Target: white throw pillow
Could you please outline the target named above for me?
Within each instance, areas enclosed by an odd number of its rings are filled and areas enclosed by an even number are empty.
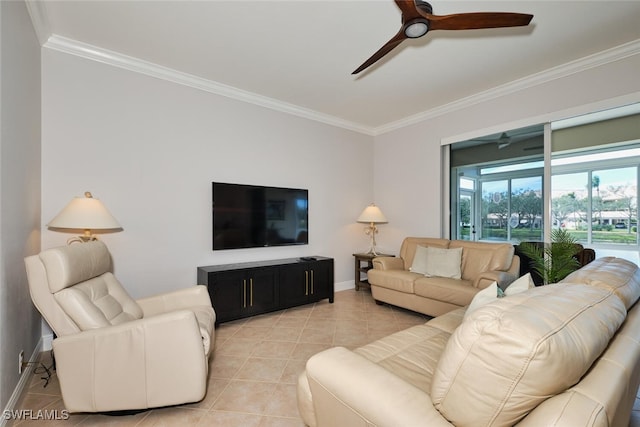
[[[418,245],[410,268],[410,271],[421,274],[426,274],[427,270],[427,259],[428,255],[427,251],[427,247]]]
[[[425,276],[430,277],[434,276],[447,278],[460,279],[461,277],[462,248],[446,249],[430,247],[427,247],[427,266]]]
[[[514,295],[535,287],[533,280],[530,273],[528,273],[517,279],[508,286],[505,291],[502,291],[497,284],[497,282],[494,282],[486,288],[476,294],[467,309],[464,315],[464,320],[474,311],[482,306],[502,297]]]
[[[507,287],[503,293],[507,296],[514,295],[519,293],[535,287],[533,280],[530,273],[528,273],[523,276],[517,279],[509,285]]]
[[[484,289],[478,292],[474,297],[468,307],[464,315],[465,320],[471,313],[484,305],[494,301],[498,298],[504,296],[501,289],[498,287],[497,282],[494,282]]]

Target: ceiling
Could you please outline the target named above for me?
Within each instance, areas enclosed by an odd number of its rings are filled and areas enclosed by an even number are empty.
[[[29,9],[41,41],[48,47],[59,48],[63,43],[68,51],[80,54],[95,50],[94,56],[119,55],[160,66],[165,75],[174,70],[182,76],[193,76],[211,90],[235,97],[371,134],[401,126],[432,111],[520,82],[534,82],[543,76],[584,63],[588,65],[590,56],[611,49],[615,52],[640,51],[640,1],[431,1],[435,14],[489,11],[532,13],[534,17],[529,27],[457,31],[433,31],[419,39],[407,40],[376,64],[356,76],[350,74],[400,29],[400,11],[392,0],[278,1],[274,0],[232,1],[46,1],[28,0]]]

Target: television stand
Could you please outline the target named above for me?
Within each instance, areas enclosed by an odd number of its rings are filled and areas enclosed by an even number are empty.
[[[304,259],[296,258],[219,265],[203,266],[197,268],[198,284],[207,286],[213,307],[216,313],[216,323],[220,323],[315,302],[327,298],[331,304],[334,300],[334,259],[325,257],[315,256]]]

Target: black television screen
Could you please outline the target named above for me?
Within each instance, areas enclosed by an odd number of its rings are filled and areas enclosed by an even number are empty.
[[[213,235],[213,250],[308,244],[308,190],[213,182],[212,187]]]

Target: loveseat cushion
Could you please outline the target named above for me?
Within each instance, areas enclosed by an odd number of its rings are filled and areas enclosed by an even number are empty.
[[[582,283],[597,287],[612,290],[623,302],[628,310],[640,297],[640,269],[633,263],[624,259],[612,257],[604,257],[596,260],[569,275],[560,282],[565,283]],[[593,273],[597,271],[597,275]]]
[[[623,302],[611,291],[590,286],[556,284],[532,289],[520,294],[502,298],[475,311],[453,333],[440,359],[432,381],[431,396],[436,409],[452,423],[458,426],[512,426],[544,400],[559,393],[576,384],[606,347],[610,339],[625,319],[626,311]]]
[[[475,280],[481,272],[494,270],[505,271],[509,269],[513,261],[514,251],[514,246],[510,244],[477,242],[473,242],[458,240],[451,240],[449,248],[463,248],[462,261],[462,278],[466,280]]]
[[[416,295],[434,300],[446,302],[460,306],[464,306],[470,303],[479,290],[471,285],[471,281],[440,277],[423,277],[418,279],[414,283],[414,291]]]
[[[377,286],[394,290],[405,293],[412,294],[414,293],[414,283],[416,279],[423,278],[423,274],[402,270],[382,270],[372,269],[367,272],[370,283],[374,283]]]

